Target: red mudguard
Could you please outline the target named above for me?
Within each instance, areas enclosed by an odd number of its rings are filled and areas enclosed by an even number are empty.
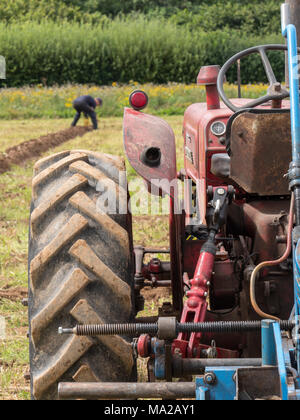
[[[152,184],[152,180],[166,180],[171,182],[177,179],[175,137],[174,133],[170,126],[162,119],[151,115],[142,113],[129,108],[125,108],[123,125],[124,135],[124,146],[127,157],[131,165],[141,177],[145,179],[148,184]],[[161,155],[160,164],[153,168],[142,161],[143,153],[150,147],[160,149]],[[170,195],[170,190],[166,189],[162,186],[162,192],[172,196],[172,188]]]

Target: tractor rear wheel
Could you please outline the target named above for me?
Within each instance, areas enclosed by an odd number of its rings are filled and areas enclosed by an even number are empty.
[[[68,151],[40,160],[35,166],[32,188],[32,201],[30,223],[29,256],[29,318],[31,385],[32,397],[37,400],[56,399],[58,382],[83,382],[119,382],[136,380],[136,366],[130,343],[125,338],[120,336],[95,338],[58,335],[58,327],[72,327],[78,324],[119,323],[130,322],[134,319],[134,302],[131,219],[127,211],[128,199],[124,161],[118,157],[85,151]],[[103,196],[116,199],[117,210],[123,208],[123,214],[106,214],[103,208]]]

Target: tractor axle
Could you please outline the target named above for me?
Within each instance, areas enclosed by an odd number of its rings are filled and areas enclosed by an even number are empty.
[[[109,400],[114,399],[127,399],[150,398],[156,398],[173,399],[184,398],[186,399],[195,398],[196,390],[196,384],[193,382],[173,382],[169,383],[165,382],[166,383],[60,383],[58,389],[59,399],[105,399]]]

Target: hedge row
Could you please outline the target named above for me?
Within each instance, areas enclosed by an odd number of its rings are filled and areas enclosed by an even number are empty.
[[[84,22],[100,24],[110,19],[99,12],[85,11],[78,5],[67,2],[63,0],[6,0],[1,2],[0,3],[0,22],[11,23],[30,21],[39,22],[46,20],[56,22],[66,21],[75,22]]]
[[[202,31],[192,31],[157,18],[148,20],[142,16],[133,21],[129,19],[117,19],[105,25],[98,25],[69,23],[61,24],[47,22],[42,24],[34,23],[13,24],[6,26],[0,23],[0,54],[6,58],[7,68],[6,86],[17,86],[44,83],[48,85],[71,83],[86,83],[106,85],[116,81],[126,83],[131,80],[142,82],[165,83],[171,81],[189,83],[195,81],[200,66],[212,64],[222,64],[233,54],[250,46],[266,43],[283,43],[282,36],[270,35],[263,37],[242,36],[239,31],[218,31],[206,33]],[[248,58],[242,67],[242,75],[243,83],[265,81],[263,68],[259,64],[259,57]],[[282,79],[284,68],[284,53],[273,58],[275,71]],[[235,71],[229,74],[228,81],[235,81]]]
[[[179,25],[184,25],[193,31],[200,27],[204,30],[209,31],[220,29],[239,30],[241,34],[250,34],[263,35],[273,33],[281,34],[281,28],[280,5],[284,0],[251,1],[253,2],[230,0],[211,2],[208,6],[207,4],[199,5],[195,11],[187,9],[180,11],[170,17],[171,21]]]
[[[216,28],[223,21],[224,25],[231,27],[247,25],[248,29],[255,28],[255,23],[259,22],[259,28],[269,28],[268,33],[275,32],[275,25],[280,31],[280,5],[283,0],[160,0],[5,0],[0,2],[0,21],[10,23],[14,21],[39,20],[46,17],[52,20],[66,19],[72,21],[98,19],[105,15],[111,18],[121,14],[141,13],[150,15],[161,15],[167,17],[179,14],[178,18],[179,22],[183,20],[189,23],[195,19],[201,19],[205,26],[210,25],[209,29]],[[227,9],[232,12],[224,17],[223,9]],[[189,14],[187,21],[185,13]]]

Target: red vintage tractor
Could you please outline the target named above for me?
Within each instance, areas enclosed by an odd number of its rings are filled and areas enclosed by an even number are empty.
[[[126,107],[124,117],[124,147],[129,162],[155,195],[170,196],[170,250],[161,250],[133,246],[130,214],[127,210],[128,197],[126,179],[120,175],[125,169],[123,160],[109,155],[85,151],[63,152],[39,161],[35,167],[30,233],[29,267],[30,277],[29,305],[31,378],[32,394],[35,399],[70,398],[174,398],[227,399],[285,398],[285,385],[289,387],[289,397],[298,398],[297,355],[291,343],[291,330],[296,326],[291,314],[294,304],[292,237],[294,214],[299,196],[291,175],[286,178],[292,158],[290,108],[289,93],[276,79],[267,55],[268,50],[280,50],[283,55],[287,47],[280,45],[269,45],[251,48],[234,56],[220,69],[217,65],[201,68],[197,84],[206,87],[207,102],[192,104],[185,113],[183,128],[185,167],[178,172],[176,164],[175,136],[169,125],[161,119],[141,112],[148,103],[145,92],[135,91],[130,98],[131,109]],[[260,54],[270,85],[266,96],[255,100],[226,98],[223,86],[225,74],[236,61],[255,52]],[[161,306],[157,319],[137,318],[145,303],[140,291],[149,283],[154,287],[172,287],[172,303]],[[136,356],[148,358],[149,383],[136,383]],[[117,198],[117,212],[108,214],[98,203],[103,193]],[[154,258],[146,264],[144,258],[146,254],[163,253],[169,254],[169,262]],[[289,357],[282,365],[281,348],[287,348]],[[178,195],[178,182],[184,186],[184,201]],[[296,210],[296,225],[300,225],[299,214]],[[173,382],[173,378],[181,378],[184,382]]]

